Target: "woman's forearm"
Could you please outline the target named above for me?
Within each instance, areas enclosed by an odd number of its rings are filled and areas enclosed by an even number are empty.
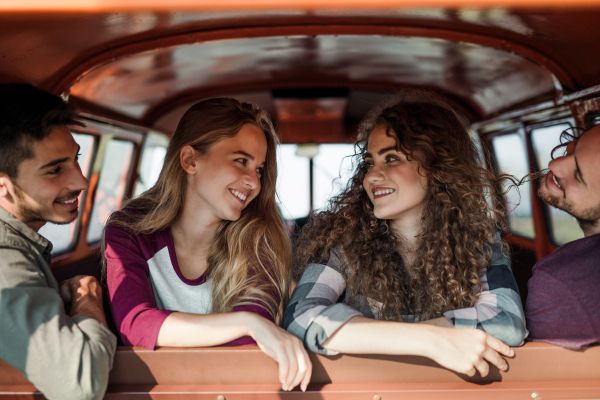
[[[435,332],[431,332],[430,326],[388,321],[382,321],[358,316],[352,318],[331,336],[322,346],[326,349],[348,354],[384,354],[429,356],[435,337]]]
[[[279,364],[279,379],[284,390],[290,390],[299,384],[303,392],[309,383],[312,370],[311,362],[300,340],[261,316],[252,312],[241,311],[228,313],[201,315],[176,312],[169,315],[164,321],[160,329],[156,344],[158,346],[191,347],[202,347],[213,346],[230,342],[242,336],[251,336],[257,344],[268,356],[273,358]]]
[[[244,336],[251,336],[252,328],[256,318],[263,318],[255,314],[248,312],[235,312],[216,314],[209,314],[205,315],[176,312],[169,315],[164,321],[160,329],[155,346],[187,347],[202,347],[213,346],[223,344]]]
[[[362,317],[354,317],[334,333],[322,346],[326,349],[348,354],[385,354],[422,356],[430,358],[446,368],[472,376],[477,370],[484,376],[488,375],[489,369],[488,361],[502,370],[507,370],[507,363],[500,355],[511,357],[515,354],[510,347],[482,331],[474,329],[460,329],[441,327],[424,324],[415,324],[386,321],[379,321]]]

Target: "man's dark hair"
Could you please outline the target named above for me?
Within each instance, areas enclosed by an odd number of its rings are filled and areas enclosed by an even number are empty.
[[[34,156],[31,146],[32,141],[40,141],[46,138],[53,127],[75,125],[84,126],[79,117],[76,108],[62,100],[59,96],[40,90],[28,84],[7,83],[9,84],[0,84],[0,171],[6,174],[13,180],[17,178],[21,162]]]

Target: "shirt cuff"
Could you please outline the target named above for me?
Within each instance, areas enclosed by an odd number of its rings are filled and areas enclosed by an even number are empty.
[[[117,338],[109,329],[91,317],[81,316],[73,318],[74,321],[82,332],[83,332],[95,342],[101,344],[107,351],[110,356],[110,366],[112,367],[113,356],[116,350],[117,344]]]
[[[316,353],[326,355],[335,355],[339,352],[325,349],[321,347],[327,339],[349,320],[355,316],[362,316],[362,313],[351,307],[343,303],[336,303],[326,308],[320,313],[315,318],[308,328],[305,335],[304,342],[306,347],[310,350]]]

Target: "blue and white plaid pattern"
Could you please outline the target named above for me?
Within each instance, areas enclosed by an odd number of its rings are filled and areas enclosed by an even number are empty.
[[[328,338],[350,319],[355,316],[377,318],[377,307],[360,307],[360,301],[349,304],[350,295],[346,290],[345,265],[336,251],[332,250],[327,264],[309,264],[294,291],[283,318],[283,327],[304,341],[305,346],[314,352],[327,355],[333,355],[337,353],[321,347]],[[527,334],[524,314],[517,286],[507,258],[503,253],[501,243],[492,246],[492,260],[490,266],[481,274],[482,292],[474,307],[445,312],[444,316],[458,328],[480,329],[511,346],[521,346]],[[368,299],[368,303],[374,305],[375,300]]]

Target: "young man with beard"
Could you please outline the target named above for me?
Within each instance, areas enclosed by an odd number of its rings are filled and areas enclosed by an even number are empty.
[[[79,276],[58,285],[50,269],[52,243],[36,232],[47,222],[68,224],[77,218],[79,194],[88,187],[88,182],[81,172],[78,162],[79,148],[67,126],[80,124],[75,108],[53,95],[24,84],[2,84],[0,91],[0,358],[18,369],[49,399],[100,399],[104,395],[116,345],[116,337],[107,329],[102,307],[100,284],[92,277]],[[70,303],[70,313],[65,312],[65,303]]]
[[[546,342],[574,350],[583,348],[593,343],[600,342],[600,259],[600,126],[595,126],[568,144],[564,156],[554,159],[549,164],[549,172],[541,179],[539,193],[540,198],[550,205],[563,210],[576,218],[584,233],[584,238],[565,244],[550,255],[540,260],[533,268],[533,276],[528,283],[528,295],[526,307],[527,328],[530,332],[529,340]]]

